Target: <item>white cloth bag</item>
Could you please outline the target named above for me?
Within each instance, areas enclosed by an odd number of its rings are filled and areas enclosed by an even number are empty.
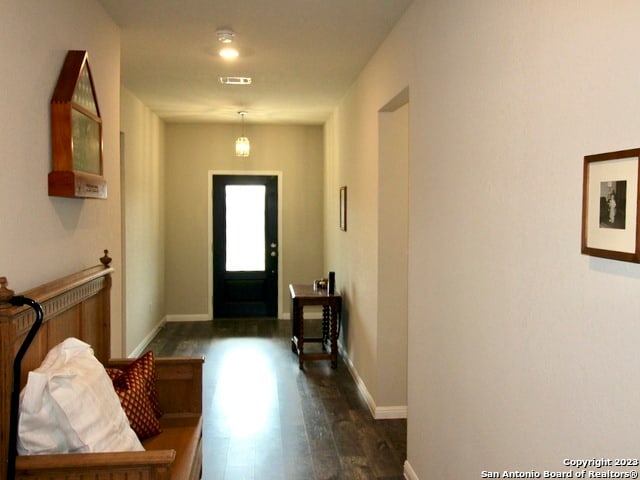
[[[128,422],[112,383],[103,366],[95,357],[89,345],[75,338],[68,338],[48,352],[40,367],[28,374],[27,384],[21,393],[20,412],[18,430],[18,454],[30,454],[132,451],[140,451],[144,449]]]

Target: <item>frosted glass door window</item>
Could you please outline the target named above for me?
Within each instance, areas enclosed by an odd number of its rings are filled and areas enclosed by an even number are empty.
[[[227,185],[225,189],[226,201],[226,271],[265,271],[265,209],[266,187],[262,185]]]

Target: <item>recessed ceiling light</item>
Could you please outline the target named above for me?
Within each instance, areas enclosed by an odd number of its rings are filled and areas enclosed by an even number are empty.
[[[248,85],[252,83],[252,78],[250,77],[233,77],[229,76],[227,77],[219,77],[219,82],[226,85]]]
[[[230,47],[226,47],[219,51],[219,55],[224,58],[227,59],[234,59],[238,57],[239,55],[239,51],[234,48]]]

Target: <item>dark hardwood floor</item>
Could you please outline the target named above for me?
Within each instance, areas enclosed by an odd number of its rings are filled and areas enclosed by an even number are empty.
[[[331,369],[329,361],[307,362],[303,371],[299,370],[297,358],[290,348],[290,321],[264,319],[240,319],[209,322],[168,323],[148,346],[159,356],[205,355],[203,395],[204,438],[203,443],[203,480],[403,480],[403,464],[406,457],[406,420],[374,420],[342,360],[335,371]]]

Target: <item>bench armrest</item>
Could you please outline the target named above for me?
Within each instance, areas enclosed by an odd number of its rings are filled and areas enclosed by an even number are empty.
[[[157,383],[156,381],[161,410],[166,414],[202,414],[202,373],[204,358],[200,357],[159,357],[155,359]],[[112,359],[104,366],[112,368],[122,368],[136,359]]]
[[[81,478],[85,480],[97,480],[110,477],[117,472],[117,478],[146,478],[150,480],[171,480],[171,466],[175,460],[176,452],[172,450],[157,450],[155,451],[126,452],[92,453],[45,455],[18,456],[16,460],[16,480],[23,480],[32,478],[53,480],[75,478]]]

